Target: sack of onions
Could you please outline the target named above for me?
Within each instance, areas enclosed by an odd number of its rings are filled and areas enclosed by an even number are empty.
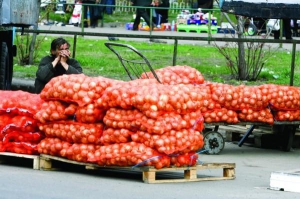
[[[105,115],[103,119],[103,123],[108,127],[111,127],[115,129],[123,129],[121,128],[127,129],[133,131],[140,129],[141,125],[139,121],[144,115],[139,110],[135,109],[128,109],[130,110],[115,108],[111,108],[107,110]]]
[[[197,131],[201,132],[204,128],[204,120],[200,110],[197,111],[184,114],[178,114],[174,112],[167,112],[161,115],[157,116],[156,120],[151,118],[144,116],[138,119],[138,123],[142,124],[141,125],[140,130],[145,131],[151,134],[163,134],[172,130],[176,130],[178,131],[182,129],[188,129],[192,128]]]
[[[86,123],[96,123],[102,121],[105,115],[106,112],[107,111],[96,107],[95,104],[88,104],[88,105],[80,107],[79,106],[75,114],[75,118],[77,122]]]
[[[204,82],[204,78],[202,74],[197,70],[196,69],[189,66],[170,66],[159,69],[156,69],[155,72],[157,75],[159,79],[162,84],[167,84],[171,85],[180,84],[203,84]],[[153,74],[154,73],[149,72],[141,74],[141,78],[155,78]]]
[[[248,108],[252,109],[257,110],[263,109],[267,107],[269,103],[269,98],[268,93],[266,93],[264,89],[260,89],[260,87],[258,86],[250,86],[240,85],[242,86],[238,86],[240,91],[239,96],[240,94],[239,105],[239,110],[243,109]]]
[[[0,133],[4,135],[10,132],[18,130],[18,131],[29,132],[35,132],[38,130],[37,121],[31,116],[13,115],[9,113],[10,114],[4,114],[0,115]]]
[[[10,152],[20,154],[38,155],[38,145],[37,143],[23,142],[6,142],[8,143],[3,143],[3,147],[6,152]]]
[[[70,121],[58,121],[60,122],[55,122],[43,124],[39,124],[39,127],[40,131],[44,132],[46,136],[47,137],[58,138],[64,141],[66,141],[72,143],[93,144],[100,144],[100,137],[102,136],[103,128],[104,125],[101,123],[92,123],[94,124],[81,123]]]
[[[240,93],[240,87],[230,85],[219,83],[212,83],[208,85],[212,88],[211,89],[212,100],[216,102],[222,106],[220,107],[222,107],[234,110],[239,110],[240,107],[239,100],[241,98]]]
[[[195,152],[189,152],[191,153],[177,154],[170,155],[171,166],[181,167],[186,166],[184,167],[188,167],[196,165],[198,158],[198,154]]]
[[[199,92],[199,87],[192,85],[182,85],[184,84],[176,85],[165,85],[159,84],[157,85],[152,85],[148,86],[140,87],[136,96],[132,98],[133,106],[137,108],[149,117],[153,118],[157,118],[158,115],[162,113],[159,112],[175,112],[179,114],[184,114],[193,111],[198,110],[202,107],[203,103],[202,99],[203,99],[202,93]]]
[[[223,108],[219,109],[211,110],[202,113],[204,118],[204,122],[206,123],[223,122],[230,124],[234,124],[239,122],[238,115],[236,111],[225,109],[227,108]]]
[[[189,152],[196,151],[202,148],[204,144],[203,139],[203,135],[197,131],[196,131],[192,129],[183,129],[179,131],[172,130],[161,135],[151,134],[142,131],[138,131],[134,134],[132,134],[131,139],[132,137],[132,141],[145,144],[147,146],[155,149],[160,153],[166,154],[183,153]]]
[[[3,136],[3,143],[14,142],[23,142],[38,143],[44,138],[44,134],[40,132],[29,132],[17,131],[13,131],[8,133]]]
[[[199,90],[202,94],[203,98],[203,105],[200,110],[202,111],[200,112],[205,112],[209,110],[217,109],[221,108],[221,105],[213,100],[212,98],[211,89],[209,85],[210,84],[201,84],[203,85],[199,85],[198,84]]]
[[[73,74],[69,75],[64,75],[56,77],[50,80],[42,91],[40,95],[43,100],[60,100],[68,102],[72,102],[76,103],[80,106],[83,106],[87,104],[93,103],[103,94],[104,90],[117,80],[114,80],[102,77],[89,77],[82,74]]]
[[[300,109],[300,92],[299,88],[294,87],[290,86],[282,86],[278,85],[268,84],[263,87],[268,89],[269,97],[269,102],[272,109],[277,110],[295,110]]]
[[[261,110],[246,109],[242,109],[238,114],[238,117],[240,121],[249,122],[258,122],[267,123],[272,125],[274,123],[274,119],[272,114],[269,108],[265,108]]]
[[[127,129],[120,129],[108,128],[104,130],[102,135],[100,139],[102,144],[103,145],[107,145],[117,143],[123,143],[130,142],[131,140],[131,136],[134,132],[131,131]]]
[[[96,100],[96,105],[100,108],[107,108],[120,107],[124,109],[131,109],[133,105],[131,99],[136,95],[137,91],[138,90],[139,90],[141,86],[154,85],[158,84],[159,83],[155,80],[151,79],[135,79],[137,80],[133,80],[126,82],[117,82],[113,83],[110,87],[106,89],[102,96]]]
[[[73,160],[78,162],[95,163],[96,163],[95,155],[95,151],[99,149],[100,147],[99,145],[89,144],[79,144],[75,143],[66,150],[66,154],[64,154],[67,159]]]
[[[133,131],[139,130],[146,131],[149,133],[158,134],[162,134],[173,129],[174,130],[193,128],[193,129],[201,132],[204,127],[204,120],[200,110],[184,114],[181,115],[173,112],[165,112],[164,114],[160,115],[155,119],[150,118],[145,115],[137,109],[126,110],[124,109],[111,108],[107,110],[107,111],[103,121],[107,126],[114,128],[124,128]]]
[[[300,110],[297,110],[293,111],[273,111],[275,120],[280,121],[295,121],[300,120]]]
[[[157,169],[161,169],[161,168],[170,166],[170,158],[167,156],[157,152],[157,151],[140,143],[130,142],[129,143],[111,144],[113,145],[101,146],[95,153],[100,155],[99,159],[97,163],[101,166],[119,166],[123,167],[130,166],[153,166]]]
[[[34,118],[40,122],[40,123],[44,123],[53,121],[64,120],[68,118],[69,116],[65,114],[65,110],[69,105],[68,103],[61,101],[54,101],[50,100],[52,101],[45,101],[42,105],[41,109],[34,115]]]
[[[1,89],[0,94],[0,113],[8,113],[8,112],[12,114],[23,115],[32,116],[40,109],[43,102],[43,100],[41,99],[39,94],[33,94],[28,92],[22,91],[2,91]]]
[[[68,142],[60,140],[59,138],[46,138],[42,140],[41,140],[37,147],[39,155],[40,154],[46,154],[54,156],[67,157],[67,152],[68,148],[72,146],[72,144]]]

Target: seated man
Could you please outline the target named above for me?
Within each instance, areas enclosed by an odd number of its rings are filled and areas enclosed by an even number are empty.
[[[65,74],[78,74],[82,73],[82,68],[80,64],[76,59],[70,58],[70,44],[63,38],[58,38],[53,40],[51,44],[50,55],[46,56],[43,58],[41,60],[36,73],[35,86],[35,93],[40,93],[48,82],[54,77],[56,77]]]

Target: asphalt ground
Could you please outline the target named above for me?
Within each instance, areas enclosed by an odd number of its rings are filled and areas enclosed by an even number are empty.
[[[188,198],[231,199],[235,198],[238,199],[284,199],[282,198],[296,199],[300,198],[300,193],[282,191],[278,191],[270,189],[270,177],[272,172],[279,171],[285,171],[295,169],[300,169],[300,149],[294,149],[289,152],[285,152],[275,149],[263,149],[245,145],[240,147],[235,144],[230,142],[226,142],[224,150],[219,155],[208,155],[202,154],[199,158],[199,163],[236,163],[236,169],[235,167],[236,178],[232,180],[175,183],[147,184],[142,181],[142,173],[137,171],[111,170],[104,170],[88,171],[70,164],[62,170],[51,171],[33,170],[32,165],[19,165],[25,160],[19,160],[14,164],[0,164],[0,185],[1,199],[67,199],[65,198],[80,199],[112,198],[121,199],[138,199],[142,198],[147,199],[161,198],[170,199]],[[222,176],[222,169],[209,169],[196,172],[199,177],[208,176],[214,176],[218,177]],[[183,172],[175,172],[171,173],[157,173],[158,178],[168,174],[169,178],[176,176],[183,176]]]

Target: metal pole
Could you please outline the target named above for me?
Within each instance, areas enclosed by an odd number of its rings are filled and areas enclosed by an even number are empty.
[[[73,51],[72,55],[74,56],[71,56],[75,59],[76,54],[76,50],[77,38],[77,34],[75,34],[74,37],[73,47]]]
[[[177,39],[174,39],[174,44],[173,59],[173,66],[176,66],[177,53],[178,41]]]
[[[296,44],[297,43],[293,42],[292,50],[292,54],[291,67],[290,83],[290,86],[293,86],[294,76],[295,65],[296,49]]]

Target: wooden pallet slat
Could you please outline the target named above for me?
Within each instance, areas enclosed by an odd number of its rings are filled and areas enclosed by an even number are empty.
[[[21,154],[14,153],[8,152],[0,152],[0,162],[5,162],[5,157],[21,158],[32,159],[33,161],[33,169],[37,170],[40,169],[40,160],[39,155],[35,155]]]
[[[153,167],[146,166],[140,167],[129,167],[107,166],[100,166],[96,164],[79,162],[63,158],[42,154],[40,156],[40,170],[54,170],[52,162],[54,161],[58,161],[73,164],[81,165],[85,167],[85,169],[93,170],[106,169],[118,169],[132,171],[138,171],[142,172],[142,179],[144,183],[154,184],[155,183],[168,183],[189,182],[205,181],[224,180],[230,180],[235,179],[235,163],[205,163],[190,167],[173,167],[167,168],[157,169]],[[223,169],[223,176],[217,176],[219,177],[214,176],[208,177],[198,176],[198,172],[202,170],[209,170],[212,169]],[[158,179],[157,174],[162,172],[166,172],[171,173],[172,177],[168,179]],[[177,174],[181,171],[183,171],[183,178],[181,174],[179,178],[174,174]]]

